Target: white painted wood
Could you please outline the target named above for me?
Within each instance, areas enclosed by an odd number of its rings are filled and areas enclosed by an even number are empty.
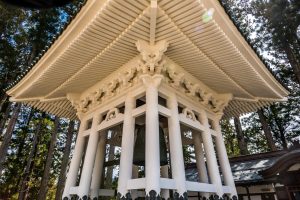
[[[127,181],[127,188],[128,190],[137,189],[142,189],[146,188],[146,178],[139,178],[137,179],[131,179]]]
[[[187,116],[183,116],[185,115],[181,113],[179,116],[179,118],[180,122],[181,122],[185,125],[198,131],[204,131],[205,129],[203,125],[200,125],[202,124],[198,121],[194,121],[188,118],[185,117]]]
[[[223,192],[227,194],[236,195],[238,194],[234,194],[234,192],[230,186],[223,186]]]
[[[193,131],[193,139],[195,151],[196,164],[197,166],[199,177],[200,182],[207,183],[208,183],[208,176],[206,167],[205,162],[205,158],[200,133],[194,133]]]
[[[146,178],[137,178],[139,179],[134,179],[128,180],[127,186],[128,190],[140,189],[144,189],[146,186]],[[160,178],[159,181],[160,181],[160,185],[162,189],[176,189],[176,184],[174,179],[164,178]]]
[[[211,136],[212,135],[216,137],[218,136],[218,135],[217,131],[216,131],[212,129],[210,129]]]
[[[163,77],[160,75],[155,75],[151,76],[145,73],[141,78],[146,88],[146,131],[145,135],[146,139],[145,164],[146,188],[145,190],[147,195],[152,190],[156,191],[158,195],[160,192],[160,160],[159,131],[159,127],[158,94],[158,88],[161,82]]]
[[[206,192],[213,193],[217,193],[216,186],[214,184],[200,183],[196,182],[186,181],[186,186],[188,191]]]
[[[164,83],[162,83],[161,88],[160,86],[159,91],[165,95],[171,94],[169,93],[172,92],[176,93],[176,97],[179,105],[184,105],[184,107],[187,107],[199,113],[203,110],[205,110],[206,111],[208,116],[214,115],[215,114],[204,105],[199,103],[189,96],[185,95],[185,93],[180,90],[177,89],[172,87],[168,84]]]
[[[94,167],[93,169],[91,185],[90,190],[90,195],[91,199],[96,198],[94,197],[98,198],[99,194],[99,190],[101,181],[103,177],[102,178],[103,167],[105,156],[106,148],[105,150],[106,144],[106,134],[104,133],[100,133],[100,136],[98,144],[97,150]]]
[[[78,191],[78,186],[74,187],[70,187],[69,194],[72,195],[76,195]]]
[[[218,134],[216,138],[216,145],[219,161],[221,169],[224,179],[225,185],[229,187],[229,192],[225,192],[227,193],[231,193],[231,195],[237,195],[237,192],[235,186],[234,180],[233,178],[231,169],[227,154],[226,149],[222,135],[221,129],[220,125],[218,121],[214,120],[213,122],[213,126],[216,131]]]
[[[100,115],[95,115],[93,119],[93,121],[91,131],[88,142],[84,160],[83,165],[78,191],[77,195],[81,198],[84,196],[88,196],[89,194],[91,181],[92,177],[92,173],[94,165],[95,159],[98,143],[99,137],[99,133],[97,130],[97,126],[100,120]]]
[[[145,114],[146,110],[146,105],[143,105],[137,108],[133,109],[132,114],[133,117],[135,118],[140,116],[144,114]]]
[[[210,134],[208,120],[207,116],[205,111],[202,111],[199,116],[201,123],[206,127],[206,131],[202,133],[202,137],[206,158],[208,168],[208,172],[211,183],[215,185],[216,193],[217,195],[222,196],[223,194],[222,184],[218,166],[217,162],[216,155],[214,148],[212,139],[212,135]]]
[[[208,175],[206,166],[205,162],[206,158],[205,157],[203,148],[202,143],[202,141],[200,133],[197,133],[193,132],[193,137],[195,153],[196,163],[199,177],[199,181],[202,183],[209,183]],[[202,196],[209,197],[209,194],[207,193],[202,192],[201,195]]]
[[[175,180],[176,184],[176,191],[180,194],[178,195],[183,195],[184,192],[186,192],[186,188],[185,181],[186,181],[185,177],[184,158],[183,160],[182,144],[181,133],[179,121],[178,106],[176,95],[174,93],[170,93],[168,98],[167,101],[168,108],[170,109],[171,113],[171,117],[168,118],[169,138],[171,159],[172,178]]]
[[[108,112],[111,108],[115,108],[118,107],[124,103],[126,97],[129,92],[132,93],[133,96],[138,96],[144,93],[145,91],[144,87],[140,84],[136,84],[121,91],[117,94],[115,94],[109,98],[103,99],[100,104],[93,104],[93,106],[85,113],[83,113],[83,116],[89,115],[93,115],[95,111],[96,112],[99,113],[103,113]],[[89,92],[94,91],[94,93],[97,89],[98,88],[102,86],[97,83],[95,85],[86,91],[81,94],[81,98],[82,98],[87,95],[89,95]]]
[[[160,184],[162,189],[171,189],[175,190],[176,188],[176,183],[174,179],[164,178],[160,178]]]
[[[102,131],[106,129],[108,129],[123,122],[124,118],[124,115],[121,113],[120,113],[116,116],[117,117],[108,121],[104,121],[99,125],[97,127],[97,131]]]
[[[133,158],[134,142],[135,124],[135,120],[132,115],[133,115],[133,110],[135,106],[135,98],[133,98],[131,93],[129,93],[126,98],[125,105],[124,119],[122,135],[122,149],[120,161],[119,181],[118,182],[118,193],[122,194],[121,195],[121,196],[125,196],[129,189],[127,186],[128,181],[132,178],[132,166]]]
[[[84,130],[82,133],[83,136],[85,137],[89,135],[91,131],[89,128],[88,130]]]
[[[163,106],[159,105],[158,106],[159,115],[160,113],[162,116],[169,117],[171,116],[171,111],[167,108]]]
[[[82,135],[82,133],[85,128],[85,124],[83,122],[80,126],[78,134],[74,151],[71,161],[69,171],[67,175],[65,186],[63,194],[63,197],[67,197],[70,198],[70,194],[74,194],[72,193],[71,192],[71,188],[75,187],[78,174],[78,169],[79,171],[80,163],[82,158],[83,150],[84,152],[85,139]]]
[[[201,2],[197,0],[178,2],[173,0],[157,1],[138,1],[134,2],[110,0],[90,0],[82,9],[63,33],[23,79],[13,88],[8,91],[13,100],[25,102],[30,105],[59,115],[75,118],[75,110],[65,97],[69,91],[75,91],[87,97],[96,92],[89,89],[99,86],[99,79],[102,83],[117,77],[122,80],[126,75],[116,73],[119,67],[127,65],[126,69],[133,63],[128,61],[138,59],[136,55],[135,41],[140,40],[149,41],[153,45],[163,40],[172,43],[172,51],[166,52],[169,59],[181,66],[195,78],[202,81],[211,91],[220,91],[220,93],[232,93],[235,98],[235,102],[230,102],[225,112],[226,116],[236,115],[245,112],[249,112],[278,100],[282,100],[288,93],[269,72],[254,52],[234,26],[219,2],[206,0]],[[209,9],[215,10],[212,20],[204,24],[202,15]],[[122,91],[131,87],[131,82],[121,89]],[[108,89],[107,84],[100,88]],[[69,109],[64,109],[66,104]],[[64,73],[60,73],[63,69]]]
[[[157,9],[157,0],[151,0],[151,4],[149,5],[151,5],[150,14],[150,38],[149,40],[151,45],[154,45],[155,43],[155,39],[156,25]]]

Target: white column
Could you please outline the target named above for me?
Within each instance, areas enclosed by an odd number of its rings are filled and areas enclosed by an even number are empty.
[[[158,74],[151,76],[146,74],[141,76],[141,78],[146,88],[146,129],[145,138],[146,142],[145,147],[146,145],[145,159],[146,191],[146,195],[150,195],[150,191],[154,190],[157,196],[160,192],[160,159],[159,136],[159,124],[158,101],[158,87],[160,84],[163,76]]]
[[[82,173],[79,186],[77,196],[78,194],[79,198],[83,198],[84,196],[88,197],[90,189],[92,174],[93,169],[94,165],[96,152],[98,143],[99,135],[97,131],[97,127],[99,123],[99,121],[100,115],[95,115],[93,119],[92,127],[90,132],[89,139],[87,147],[84,161],[83,166]]]
[[[221,179],[217,162],[216,155],[214,147],[211,132],[210,134],[208,119],[205,111],[203,110],[200,114],[199,118],[200,118],[201,123],[205,126],[205,130],[202,134],[202,138],[205,151],[206,159],[207,159],[208,171],[211,182],[211,183],[215,185],[216,189],[216,194],[220,197],[222,197],[223,193],[223,191]]]
[[[197,166],[199,177],[200,182],[204,183],[208,183],[208,178],[207,171],[205,163],[205,158],[203,149],[202,144],[200,133],[193,133],[193,139],[195,151],[196,164]]]
[[[168,118],[169,136],[170,149],[171,159],[172,178],[175,180],[176,184],[176,190],[179,194],[179,196],[183,196],[186,191],[186,185],[185,171],[183,154],[182,147],[182,140],[181,135],[179,118],[178,109],[178,104],[177,99],[175,94],[174,93],[169,96],[167,103],[169,109],[170,109],[171,113],[171,117]]]
[[[98,144],[95,162],[93,170],[91,185],[91,193],[90,195],[91,199],[97,198],[98,200],[99,195],[99,191],[102,177],[103,167],[105,156],[106,136],[105,132],[101,132],[103,133],[100,133],[100,138]]]
[[[82,134],[83,130],[84,131],[86,127],[85,121],[84,123],[81,123],[80,126],[77,138],[73,155],[71,161],[69,170],[67,176],[63,194],[63,199],[66,198],[70,199],[71,197],[69,192],[71,187],[75,187],[76,185],[76,181],[78,176],[78,172],[80,165],[84,148],[85,142],[85,138]]]
[[[221,128],[219,122],[214,120],[213,123],[213,127],[214,129],[217,133],[218,134],[216,138],[216,145],[219,161],[221,168],[224,180],[225,185],[230,187],[231,189],[231,196],[234,195],[238,196],[237,195],[237,193],[230,165],[227,154],[226,149],[222,135]]]
[[[132,97],[130,93],[129,93],[125,101],[125,107],[124,118],[122,134],[121,154],[120,163],[120,168],[118,184],[118,193],[119,197],[125,197],[128,192],[127,185],[128,179],[129,181],[132,177],[132,166],[133,158],[134,142],[135,120],[132,115],[132,112],[135,107],[135,101],[134,97]]]
[[[161,166],[161,173],[163,178],[169,178],[169,174],[168,167],[169,169],[168,165],[164,165],[166,166]],[[170,194],[169,189],[162,189],[161,193],[161,197],[165,199],[166,200],[170,198]]]

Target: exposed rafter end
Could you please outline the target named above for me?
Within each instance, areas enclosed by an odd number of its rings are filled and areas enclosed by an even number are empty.
[[[59,97],[57,98],[46,99],[44,98],[39,100],[42,102],[50,102],[59,101],[67,99],[66,97]]]
[[[286,97],[283,97],[280,99],[260,97],[255,97],[257,98],[252,99],[237,97],[233,97],[233,100],[235,100],[247,102],[251,102],[255,103],[261,101],[277,102],[284,102],[288,100]]]
[[[42,98],[44,97],[39,97],[29,98],[20,98],[16,99],[15,97],[11,97],[8,99],[12,102],[23,102],[36,101],[40,101],[41,98]]]

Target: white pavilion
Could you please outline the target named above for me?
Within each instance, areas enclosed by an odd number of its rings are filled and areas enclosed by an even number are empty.
[[[11,101],[21,102],[41,110],[66,118],[79,119],[81,123],[73,155],[70,164],[62,199],[96,199],[107,196],[123,199],[188,199],[189,193],[199,192],[203,198],[224,199],[235,199],[237,195],[219,123],[220,119],[245,114],[278,101],[284,101],[288,92],[273,76],[235,26],[218,0],[87,0],[76,16],[55,41],[34,64],[30,71],[7,92],[11,97]],[[106,145],[112,145],[120,148],[121,152],[118,168],[118,181],[116,190],[103,187],[105,172]],[[198,182],[186,181],[183,145],[193,146],[199,175]],[[138,166],[134,164],[135,145],[139,140],[137,127],[144,127],[144,164]],[[161,132],[167,151],[167,163],[161,164]]]

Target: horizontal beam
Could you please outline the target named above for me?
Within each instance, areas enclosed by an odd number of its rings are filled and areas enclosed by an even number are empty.
[[[124,115],[120,113],[116,116],[116,117],[108,121],[104,121],[98,125],[97,130],[98,131],[102,131],[106,129],[110,128],[119,124],[123,122],[124,118]]]
[[[163,106],[159,105],[158,104],[158,108],[159,114],[163,115],[165,117],[171,117],[171,113],[170,109],[167,108]]]
[[[146,178],[137,178],[139,179],[134,179],[128,180],[127,184],[127,188],[128,190],[135,189],[144,189],[146,186]]]
[[[186,187],[188,191],[206,192],[215,193],[216,191],[216,186],[212,184],[202,183],[196,182],[186,181]]]
[[[136,108],[132,111],[132,115],[134,118],[138,117],[142,115],[146,112],[146,104],[143,105]]]
[[[195,121],[191,119],[187,118],[182,114],[180,114],[179,117],[180,122],[181,122],[185,125],[191,128],[195,128],[193,129],[200,131],[204,131],[205,129],[205,127],[198,121],[197,120]]]

